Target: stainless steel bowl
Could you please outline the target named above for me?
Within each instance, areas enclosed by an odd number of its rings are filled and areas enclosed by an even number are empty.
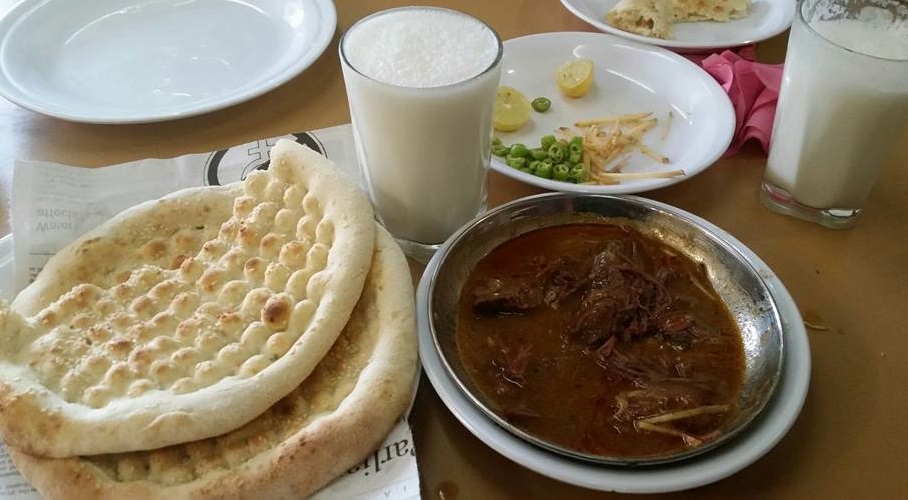
[[[552,193],[525,198],[500,206],[462,228],[441,247],[430,263],[423,277],[427,297],[421,301],[434,344],[447,372],[467,397],[489,418],[511,433],[541,448],[577,459],[608,465],[644,465],[668,463],[706,452],[732,439],[758,416],[772,396],[781,374],[783,347],[782,325],[776,305],[765,283],[744,255],[679,209],[640,197]],[[665,455],[634,458],[588,455],[547,442],[512,425],[494,411],[471,381],[461,362],[456,345],[455,326],[458,302],[463,285],[477,262],[500,244],[527,232],[549,226],[589,222],[625,224],[670,245],[693,260],[704,264],[713,286],[724,301],[740,328],[745,354],[745,373],[736,416],[721,430],[721,436],[701,446]]]

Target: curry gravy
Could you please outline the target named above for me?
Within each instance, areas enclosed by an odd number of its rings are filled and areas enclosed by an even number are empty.
[[[699,446],[718,436],[722,425],[733,416],[744,373],[744,357],[740,331],[701,266],[676,250],[633,229],[603,224],[571,224],[535,230],[502,244],[478,262],[466,282],[459,301],[456,329],[457,348],[468,374],[490,408],[514,426],[549,443],[584,454],[625,458],[659,455]]]

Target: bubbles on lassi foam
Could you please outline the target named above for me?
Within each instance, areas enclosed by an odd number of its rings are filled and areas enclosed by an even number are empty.
[[[805,12],[805,18],[812,29],[822,36],[838,45],[858,53],[886,59],[908,60],[908,9],[904,4],[891,0],[868,0],[868,5],[862,6],[856,13],[848,9],[843,4],[821,1],[813,8]]]
[[[886,20],[882,17],[871,17],[873,18],[844,19],[832,21],[819,21],[812,25],[813,29],[827,39],[850,50],[875,57],[896,60],[908,60],[908,25],[903,21]]]
[[[493,32],[481,22],[455,12],[433,9],[414,9],[395,13],[393,16],[381,15],[351,29],[344,37],[343,51],[350,64],[361,73],[380,82],[407,87],[438,87],[463,81],[480,74],[492,65],[498,53],[498,42]]]

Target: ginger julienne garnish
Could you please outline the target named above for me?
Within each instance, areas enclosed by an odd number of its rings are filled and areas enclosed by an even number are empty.
[[[706,405],[695,408],[675,411],[652,417],[636,419],[633,424],[637,429],[680,437],[686,445],[692,447],[701,446],[704,442],[712,438],[716,437],[714,433],[708,436],[697,437],[689,433],[668,426],[663,424],[678,420],[687,419],[703,415],[722,413],[726,413],[729,409],[729,405]]]
[[[636,173],[627,173],[622,171],[631,152],[637,150],[658,163],[669,164],[671,160],[643,142],[643,136],[660,122],[651,112],[604,117],[579,121],[574,124],[578,128],[580,133],[566,127],[559,128],[558,135],[568,139],[576,135],[582,136],[583,152],[583,163],[590,181],[599,184],[618,184],[623,180],[632,180],[656,178],[668,178],[684,175],[683,170],[677,170]],[[671,123],[672,115],[669,111],[667,122],[661,136],[666,137]]]

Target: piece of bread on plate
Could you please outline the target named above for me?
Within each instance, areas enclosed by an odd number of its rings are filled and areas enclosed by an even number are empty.
[[[622,30],[644,36],[663,39],[669,39],[673,37],[672,25],[674,16],[672,6],[669,0],[622,0],[606,14],[606,21],[613,26]]]
[[[749,0],[620,0],[605,16],[608,23],[624,31],[654,38],[667,39],[673,38],[673,23],[686,22],[711,21],[725,22],[746,17],[749,13],[750,7]]]
[[[676,22],[715,21],[724,22],[745,17],[749,14],[749,0],[671,0],[675,23]]]

